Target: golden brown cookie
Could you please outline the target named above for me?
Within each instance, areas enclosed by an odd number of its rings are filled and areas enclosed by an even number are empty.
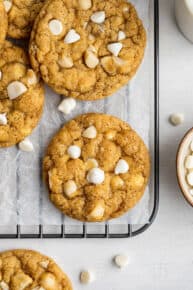
[[[0,0],[0,49],[3,44],[5,40],[7,32],[8,27],[8,23],[7,16],[3,3],[3,2],[4,1]]]
[[[4,4],[6,8],[8,15],[8,35],[13,38],[20,39],[25,38],[29,38],[32,30],[33,23],[41,8],[45,0],[4,0]]]
[[[13,250],[0,253],[0,289],[11,290],[19,290],[23,289],[34,290],[72,290],[71,282],[67,276],[55,263],[52,259],[37,252],[29,250]]]
[[[24,50],[22,48],[15,46],[6,40],[4,47],[0,51],[0,147],[5,147],[13,145],[19,142],[27,136],[30,135],[33,129],[37,125],[42,113],[44,102],[44,91],[43,84],[39,81],[38,77],[30,67],[28,57]]]
[[[44,177],[49,188],[50,196],[51,201],[65,214],[73,218],[83,221],[103,221],[120,216],[136,205],[142,196],[148,181],[150,168],[149,154],[145,145],[141,139],[137,134],[128,124],[117,118],[109,115],[92,113],[80,116],[66,124],[56,135],[51,142],[48,148],[43,164],[43,169]]]
[[[138,17],[137,13],[133,5],[124,0],[108,0],[104,1],[98,0],[47,0],[35,22],[31,36],[30,47],[30,54],[32,66],[36,72],[40,72],[45,82],[54,89],[57,93],[83,100],[94,100],[103,98],[110,95],[129,81],[136,72],[143,58],[146,41],[146,34],[142,22]]]

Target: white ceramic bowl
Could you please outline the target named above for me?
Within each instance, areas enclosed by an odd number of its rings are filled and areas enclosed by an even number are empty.
[[[185,198],[192,207],[193,205],[193,197],[190,193],[190,187],[187,182],[186,180],[186,176],[185,161],[186,157],[190,154],[190,145],[193,140],[193,128],[186,133],[184,137],[183,137],[178,149],[176,161],[177,175],[178,182],[181,190]]]

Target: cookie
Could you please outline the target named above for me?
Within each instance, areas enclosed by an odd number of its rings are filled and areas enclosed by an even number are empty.
[[[105,1],[97,0],[47,0],[35,22],[31,36],[30,47],[30,54],[32,66],[36,72],[40,72],[44,81],[58,93],[83,100],[92,100],[101,99],[112,94],[131,79],[136,72],[143,58],[146,44],[146,33],[141,20],[139,19],[136,11],[133,5],[123,0],[109,0]]]
[[[71,282],[67,276],[55,263],[52,259],[37,252],[29,250],[13,250],[0,253],[0,289],[21,290],[19,289],[40,290],[46,289],[49,290],[72,290]]]
[[[15,46],[10,42],[6,41],[4,46],[0,51],[0,147],[5,147],[13,145],[23,140],[26,136],[30,135],[33,129],[37,125],[43,111],[44,99],[44,91],[43,84],[39,81],[38,77],[30,67],[28,57],[24,50],[22,48]]]
[[[3,2],[4,1],[0,0],[0,49],[3,44],[5,40],[7,32],[8,27],[8,23],[7,16],[3,3]]]
[[[51,201],[65,214],[73,218],[83,221],[103,221],[120,216],[135,206],[143,194],[149,178],[150,166],[149,154],[145,145],[141,139],[132,128],[128,124],[117,118],[109,115],[92,113],[80,116],[66,124],[56,135],[51,142],[48,148],[43,164],[43,175],[49,189]]]
[[[8,35],[13,38],[20,39],[25,38],[29,38],[32,30],[33,23],[41,8],[45,0],[7,0],[3,2],[5,6],[8,14]]]

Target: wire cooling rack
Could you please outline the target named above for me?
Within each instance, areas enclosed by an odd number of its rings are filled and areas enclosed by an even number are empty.
[[[151,193],[152,197],[150,215],[147,222],[143,225],[123,224],[125,225],[107,223],[103,224],[97,224],[93,225],[88,223],[82,223],[75,225],[68,225],[62,224],[59,226],[47,226],[41,225],[28,227],[19,225],[15,226],[0,226],[0,239],[22,239],[35,238],[39,239],[48,238],[109,238],[126,238],[133,237],[143,232],[150,227],[156,216],[158,210],[159,200],[159,0],[152,0],[154,24],[154,38],[153,42],[154,50],[153,54],[154,60],[154,70],[153,74],[154,82],[153,110],[154,112],[152,128],[153,126],[153,142],[154,148],[152,164],[153,170],[153,193]]]

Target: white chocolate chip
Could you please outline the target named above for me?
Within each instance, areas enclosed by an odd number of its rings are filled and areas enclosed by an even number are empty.
[[[108,49],[114,56],[118,56],[123,46],[123,44],[119,42],[114,43],[108,44],[107,49],[108,47]]]
[[[64,192],[69,198],[73,196],[73,194],[77,191],[77,187],[76,183],[72,180],[67,181],[64,185]]]
[[[90,170],[87,175],[87,181],[92,184],[97,184],[95,185],[102,184],[104,182],[105,178],[105,176],[104,171],[99,168],[94,168]]]
[[[12,6],[12,2],[7,0],[6,0],[4,1],[3,1],[6,12],[9,12]]]
[[[189,157],[188,155],[185,161],[185,168],[188,169],[193,169],[193,155],[189,155]]]
[[[171,124],[175,126],[177,126],[183,123],[184,121],[184,115],[180,113],[175,113],[177,114],[172,114],[169,119]]]
[[[0,284],[0,289],[5,290],[9,290],[9,286],[3,281],[1,281]]]
[[[126,35],[124,31],[119,31],[118,34],[118,41],[124,40],[126,37]]]
[[[0,113],[0,125],[7,125],[7,120],[6,113],[2,113],[1,115]]]
[[[14,81],[10,83],[7,88],[8,95],[11,100],[12,100],[18,97],[23,94],[27,91],[27,89],[25,85],[19,81]]]
[[[80,40],[80,35],[73,29],[71,29],[66,35],[64,39],[64,42],[68,44],[74,43]]]
[[[106,18],[105,13],[104,11],[97,11],[99,12],[94,12],[96,13],[92,14],[91,18],[92,22],[99,24],[102,24],[105,20],[105,16]]]
[[[191,172],[187,174],[187,180],[189,185],[192,186],[193,186],[193,172]]]
[[[30,140],[27,138],[24,139],[24,140],[19,143],[19,149],[26,152],[30,152],[34,151],[34,147]]]
[[[79,158],[81,154],[81,150],[80,147],[79,147],[75,145],[71,145],[73,146],[69,146],[67,152],[69,156],[73,159],[77,159]]]
[[[87,284],[91,283],[95,280],[95,276],[94,276],[93,272],[86,270],[88,271],[82,271],[80,274],[80,282],[83,284]]]
[[[38,286],[32,289],[33,290],[46,290],[46,289],[40,286]]]
[[[104,216],[105,208],[100,204],[98,204],[92,211],[89,216],[91,217],[89,218],[100,219]]]
[[[39,264],[42,268],[47,269],[49,264],[49,262],[50,261],[47,260],[39,262]]]
[[[28,71],[28,85],[32,85],[37,84],[38,80],[38,78],[34,71],[31,69],[29,70]]]
[[[0,81],[2,78],[2,71],[0,69]]]
[[[23,290],[27,288],[28,288],[29,285],[32,284],[33,281],[31,277],[21,272],[22,273],[17,272],[19,273],[15,274],[14,278],[18,281],[17,287],[18,288],[16,289]]]
[[[96,138],[97,134],[97,131],[95,127],[93,126],[91,126],[87,128],[83,133],[83,137],[90,139],[92,139]]]
[[[129,11],[129,7],[128,6],[123,8],[123,12],[128,12]]]
[[[193,150],[193,140],[190,144],[190,148],[192,152]]]
[[[128,256],[124,255],[118,255],[114,257],[114,261],[117,267],[121,268],[126,267],[129,263],[129,261]]]
[[[75,99],[71,98],[67,98],[63,100],[58,107],[58,110],[65,114],[69,114],[74,110],[76,106],[76,102]]]
[[[40,285],[44,287],[42,288],[49,289],[57,289],[56,284],[56,280],[55,276],[52,273],[46,272],[42,274],[40,283],[42,284]]]
[[[86,10],[90,9],[92,6],[92,1],[90,0],[79,0],[79,4],[81,9]]]
[[[193,189],[190,189],[189,191],[190,195],[192,195],[193,197]]]
[[[88,51],[95,53],[97,53],[97,50],[95,46],[91,45],[90,45],[87,50]]]
[[[85,62],[87,66],[88,67],[92,69],[96,67],[99,63],[99,60],[95,53],[94,53],[91,51],[87,51],[85,54]]]
[[[115,169],[115,173],[116,175],[121,174],[127,173],[129,170],[129,166],[127,162],[125,160],[121,159],[120,159],[117,164]]]
[[[56,19],[54,19],[50,21],[48,25],[50,30],[52,34],[56,36],[61,34],[63,30],[63,27],[62,22]]]
[[[58,60],[58,64],[62,67],[65,68],[69,68],[73,67],[73,61],[71,57],[68,57],[67,56],[63,57],[63,58]]]

